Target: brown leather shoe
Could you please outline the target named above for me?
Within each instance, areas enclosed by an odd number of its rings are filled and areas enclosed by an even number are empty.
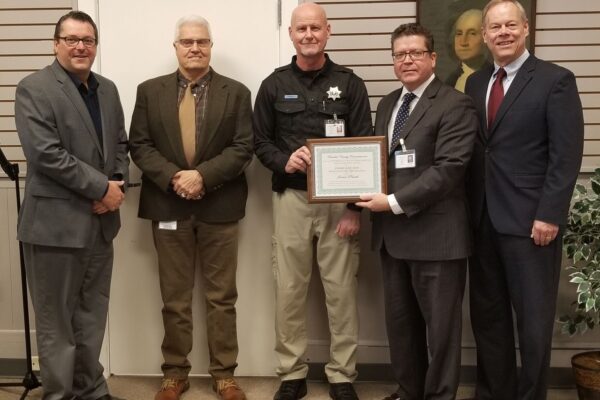
[[[247,399],[243,391],[239,386],[236,381],[232,378],[228,378],[224,379],[219,379],[214,381],[213,385],[213,389],[222,400],[245,400]]]
[[[180,400],[181,394],[189,389],[189,383],[188,379],[163,378],[160,390],[158,392],[155,397],[155,400]]]

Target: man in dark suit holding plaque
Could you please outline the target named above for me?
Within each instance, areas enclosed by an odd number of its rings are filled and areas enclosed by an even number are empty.
[[[322,138],[332,134],[336,136],[368,136],[372,134],[369,102],[364,82],[350,70],[332,62],[324,51],[331,30],[322,7],[313,3],[304,3],[294,10],[289,31],[296,53],[290,64],[277,69],[263,81],[255,102],[254,123],[256,153],[261,162],[272,171],[274,231],[273,238],[273,267],[277,284],[276,313],[276,350],[280,363],[277,373],[282,381],[279,391],[275,394],[275,400],[295,400],[305,396],[308,367],[303,358],[307,345],[306,299],[313,263],[313,245],[316,240],[316,256],[325,293],[331,333],[331,359],[324,369],[331,386],[330,394],[335,399],[353,400],[357,398],[351,383],[356,377],[356,354],[358,335],[356,296],[359,251],[357,235],[360,225],[360,209],[340,203],[308,204],[306,170],[312,156],[304,142],[309,138]]]
[[[436,59],[432,34],[422,26],[413,23],[399,26],[392,34],[392,53],[395,73],[403,86],[383,98],[378,106],[375,133],[387,136],[390,156],[388,163],[388,194],[365,194],[357,205],[373,210],[372,247],[380,253],[383,274],[386,317],[391,362],[398,389],[385,399],[454,399],[459,383],[461,340],[461,314],[468,256],[471,251],[464,178],[477,130],[477,120],[471,99],[440,81],[434,74]]]
[[[580,168],[583,144],[583,114],[574,75],[566,69],[538,59],[527,51],[525,44],[529,31],[527,16],[521,4],[511,0],[493,0],[483,9],[483,37],[494,59],[494,64],[469,76],[465,92],[474,99],[480,123],[480,128],[468,177],[468,190],[475,236],[474,251],[469,266],[472,326],[477,345],[477,400],[545,400],[561,260],[562,240],[561,225],[565,224],[572,193]],[[513,310],[516,316],[522,370],[517,374],[513,320]]]

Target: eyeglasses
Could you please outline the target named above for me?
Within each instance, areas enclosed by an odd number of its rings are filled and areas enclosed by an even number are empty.
[[[93,47],[97,44],[97,40],[94,38],[88,37],[84,38],[80,38],[73,36],[69,36],[67,37],[58,37],[58,39],[60,39],[64,40],[67,46],[70,47],[75,47],[80,43],[78,42],[82,42],[84,46],[89,48]]]
[[[411,51],[403,52],[392,53],[392,57],[395,63],[396,62],[404,62],[406,58],[406,56],[408,56],[414,61],[423,59],[426,53],[431,53],[431,51],[423,50],[415,50]]]
[[[196,45],[201,48],[206,48],[210,47],[211,43],[211,39],[204,38],[202,39],[180,39],[177,41],[182,47],[187,48],[191,48],[194,44],[198,44]]]

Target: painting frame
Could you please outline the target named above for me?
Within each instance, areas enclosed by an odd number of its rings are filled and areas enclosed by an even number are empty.
[[[434,50],[437,54],[436,69],[436,76],[453,87],[461,73],[461,66],[464,65],[454,49],[455,23],[468,10],[482,10],[489,0],[417,0],[417,22],[429,29],[434,37]],[[520,0],[527,14],[529,22],[529,35],[527,39],[527,48],[533,55],[535,42],[535,22],[536,0]],[[480,58],[474,69],[480,68],[487,63],[494,63],[485,44],[482,43]],[[439,12],[443,9],[447,12]]]

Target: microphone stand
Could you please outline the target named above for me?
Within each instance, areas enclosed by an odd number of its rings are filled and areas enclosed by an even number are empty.
[[[23,308],[26,360],[27,367],[25,375],[20,383],[0,383],[0,387],[11,387],[20,386],[24,387],[24,391],[19,400],[25,399],[30,390],[40,387],[41,384],[34,372],[32,367],[31,336],[29,318],[29,312],[27,292],[26,274],[22,244],[19,240],[20,271],[21,273],[21,284]],[[18,214],[20,211],[20,203],[19,168],[18,164],[9,162],[0,148],[0,165],[2,169],[11,180],[15,182],[16,201]]]

